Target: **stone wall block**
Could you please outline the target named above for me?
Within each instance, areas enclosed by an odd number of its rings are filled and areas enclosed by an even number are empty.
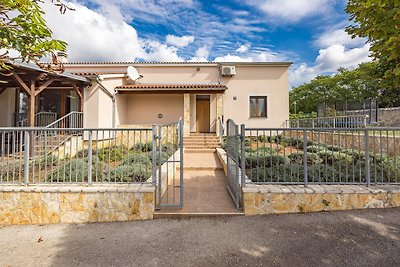
[[[82,191],[66,192],[69,190],[46,192],[27,192],[0,192],[0,225],[23,224],[69,223],[99,222],[103,222],[152,219],[154,211],[154,192],[147,191],[143,192],[138,191],[138,189],[125,192],[117,192],[117,190],[105,192],[94,192],[92,190],[85,192],[82,186]]]

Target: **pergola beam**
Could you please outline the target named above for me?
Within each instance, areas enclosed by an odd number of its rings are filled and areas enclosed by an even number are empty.
[[[7,89],[5,86],[4,88],[0,88],[0,95]]]
[[[84,87],[82,86],[78,87],[75,83],[71,83],[74,89],[74,90],[77,94],[79,98],[79,111],[82,112],[83,112],[83,101],[84,103],[83,95]]]
[[[35,89],[35,80],[31,79],[30,92],[31,92],[28,96],[28,103],[29,101],[28,108],[27,120],[29,128],[30,127],[34,127],[35,122],[34,118],[35,114],[35,93],[34,95]]]
[[[35,91],[35,96],[37,96],[41,92],[46,89],[49,85],[55,81],[55,79],[53,78],[48,80],[47,81],[40,86],[39,86],[37,91]]]
[[[21,89],[25,91],[25,92],[28,96],[32,94],[31,90],[25,83],[21,78],[16,72],[15,73],[14,71],[12,76],[15,81],[19,86]]]
[[[74,90],[76,92],[80,99],[82,99],[83,95],[82,97],[82,94],[79,89],[75,83],[71,83]]]

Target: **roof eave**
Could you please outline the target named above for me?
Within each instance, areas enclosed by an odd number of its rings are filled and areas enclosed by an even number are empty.
[[[89,84],[90,82],[91,81],[87,78],[82,76],[75,75],[71,73],[67,72],[59,73],[55,73],[47,71],[34,64],[25,63],[23,62],[11,61],[7,63],[14,67],[34,71],[36,71],[49,74],[49,75],[56,76],[71,80],[82,82]]]

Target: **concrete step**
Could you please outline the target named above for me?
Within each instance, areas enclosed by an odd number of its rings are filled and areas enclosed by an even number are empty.
[[[222,166],[195,166],[191,167],[184,167],[183,171],[222,171],[224,170]],[[178,167],[177,169],[179,172],[180,168],[180,167]]]
[[[205,141],[214,142],[218,142],[221,140],[218,138],[185,138],[182,140],[187,141]]]
[[[190,150],[196,150],[211,149],[214,151],[216,151],[214,150],[220,146],[204,146],[206,145],[200,146],[191,146],[185,145],[184,148]]]
[[[188,148],[184,147],[184,152],[187,153],[209,153],[213,154],[216,150],[215,148],[204,148],[204,147],[201,149],[196,149]]]
[[[180,213],[178,209],[177,211],[171,212],[156,211],[154,214],[154,219],[169,218],[181,218],[202,217],[219,217],[238,216],[244,216],[244,212],[240,210],[241,211],[233,212],[227,212],[207,213],[197,213],[181,212]]]
[[[186,137],[182,140],[187,141],[209,141],[218,142],[221,140],[218,138],[192,138]]]
[[[188,135],[190,136],[185,136],[185,138],[219,138],[218,136],[214,135]]]
[[[212,142],[196,141],[184,141],[184,145],[209,145],[218,146],[221,144],[218,142]]]
[[[217,136],[216,133],[190,133],[190,136]]]

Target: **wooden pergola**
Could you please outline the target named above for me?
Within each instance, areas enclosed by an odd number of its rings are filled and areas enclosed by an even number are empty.
[[[64,117],[66,109],[66,93],[71,90],[75,91],[79,98],[79,111],[83,113],[83,101],[84,87],[90,85],[90,80],[85,77],[75,75],[66,72],[58,73],[45,70],[34,64],[30,64],[18,62],[9,62],[8,65],[13,68],[5,75],[0,75],[0,95],[9,88],[18,88],[27,95],[28,101],[27,123],[28,127],[35,127],[35,97],[45,90],[61,90],[62,97],[61,98],[61,115]]]

